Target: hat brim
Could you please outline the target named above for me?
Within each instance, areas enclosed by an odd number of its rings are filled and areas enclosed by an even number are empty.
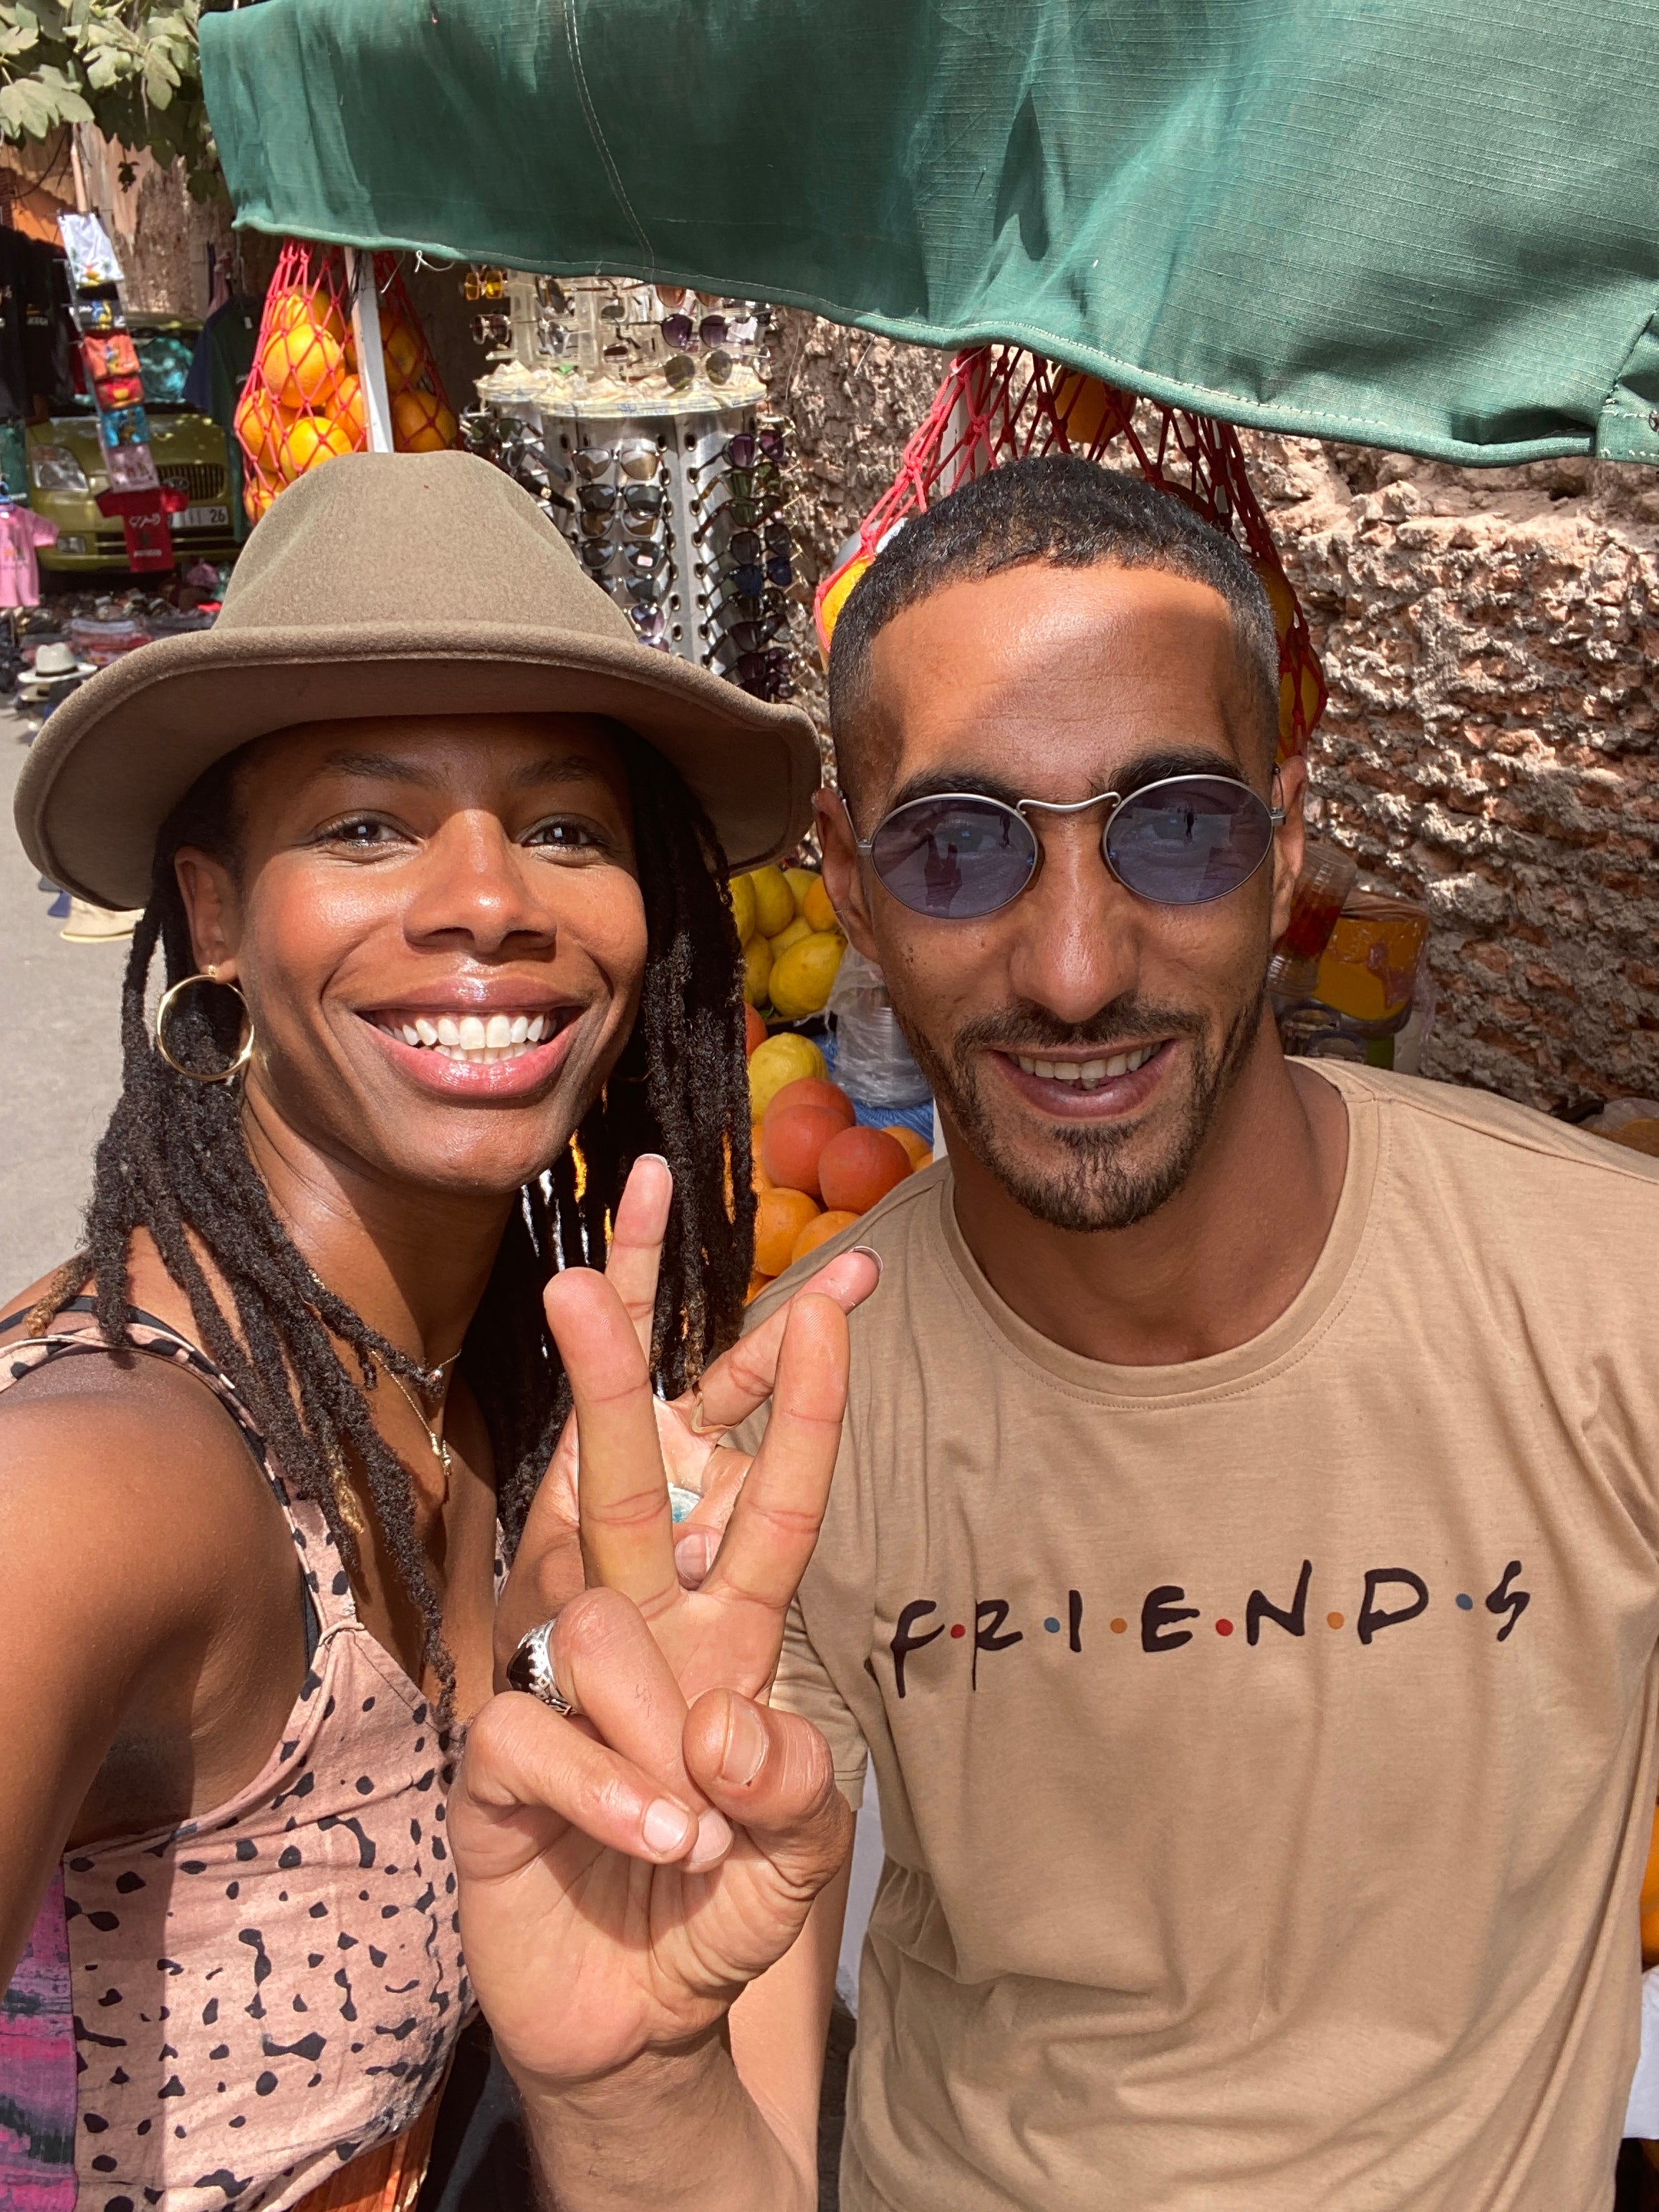
[[[24,848],[42,874],[90,903],[123,910],[144,904],[149,894],[156,835],[175,805],[207,768],[251,741],[303,722],[380,716],[584,712],[610,718],[636,732],[674,766],[708,812],[734,871],[757,866],[786,852],[805,831],[820,772],[815,731],[804,712],[761,701],[675,655],[590,634],[473,623],[455,628],[357,625],[309,632],[300,652],[292,630],[204,631],[157,640],[100,672],[54,710],[32,749],[15,787],[15,821]]]

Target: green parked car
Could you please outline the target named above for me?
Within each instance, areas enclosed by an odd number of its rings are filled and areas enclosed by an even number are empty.
[[[173,541],[181,568],[201,557],[217,563],[233,556],[238,548],[226,435],[213,421],[183,404],[183,386],[201,324],[182,317],[134,315],[128,319],[143,370],[155,459],[162,483],[185,493],[191,504],[173,518]],[[71,574],[125,570],[125,534],[120,519],[100,514],[95,495],[109,488],[94,410],[89,402],[75,412],[26,426],[30,504],[58,526],[58,541],[39,554],[42,569]]]

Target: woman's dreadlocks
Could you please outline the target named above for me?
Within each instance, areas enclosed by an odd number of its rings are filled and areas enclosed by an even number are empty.
[[[739,956],[720,845],[704,814],[672,767],[629,732],[615,731],[629,779],[648,943],[641,998],[632,1034],[599,1101],[586,1114],[570,1148],[520,1192],[459,1362],[483,1412],[496,1463],[500,1514],[512,1549],[570,1406],[570,1391],[541,1311],[541,1289],[561,1265],[604,1265],[608,1227],[630,1166],[645,1152],[665,1157],[675,1183],[653,1322],[653,1372],[671,1395],[689,1386],[738,1333],[749,1276],[754,1216]],[[199,779],[159,835],[150,898],[137,930],[123,988],[124,1088],[97,1153],[85,1249],[58,1276],[28,1322],[32,1333],[94,1279],[101,1334],[113,1346],[128,1342],[128,1251],[134,1231],[148,1230],[170,1274],[187,1294],[204,1346],[245,1401],[288,1486],[318,1506],[349,1565],[358,1565],[336,1476],[349,1461],[362,1471],[403,1588],[425,1621],[424,1656],[451,1697],[454,1672],[416,1529],[409,1471],[381,1437],[335,1342],[349,1346],[368,1383],[374,1361],[412,1380],[420,1368],[319,1283],[278,1220],[243,1139],[237,1085],[190,1081],[166,1064],[146,1030],[146,986],[158,940],[168,985],[196,971],[190,933],[173,865],[178,848],[191,844],[234,864],[234,756]],[[168,1017],[168,1048],[188,1066],[219,1068],[237,1048],[241,1011],[229,993],[200,988],[182,995]],[[234,1303],[234,1321],[220,1306],[191,1243],[207,1255]]]

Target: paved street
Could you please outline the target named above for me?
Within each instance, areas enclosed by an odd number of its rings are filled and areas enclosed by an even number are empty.
[[[89,1184],[92,1155],[118,1091],[119,1079],[118,998],[130,940],[82,945],[64,943],[11,827],[11,793],[27,751],[20,718],[0,709],[0,763],[3,764],[4,820],[0,823],[0,922],[9,953],[0,969],[0,1020],[6,1039],[0,1085],[7,1134],[0,1183],[0,1294],[9,1297],[73,1250]]]

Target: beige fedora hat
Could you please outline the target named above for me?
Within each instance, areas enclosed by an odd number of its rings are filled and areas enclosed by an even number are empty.
[[[178,801],[210,764],[251,740],[303,721],[380,715],[563,711],[599,714],[630,727],[672,762],[707,810],[735,870],[783,853],[805,829],[820,770],[813,726],[800,710],[763,702],[675,655],[638,643],[625,615],[592,580],[528,493],[481,458],[453,452],[426,455],[360,454],[335,459],[287,489],[252,535],[213,629],[155,641],[100,672],[50,714],[16,784],[15,818],[22,844],[41,872],[75,895],[106,908],[129,908],[148,899],[156,834]]]

